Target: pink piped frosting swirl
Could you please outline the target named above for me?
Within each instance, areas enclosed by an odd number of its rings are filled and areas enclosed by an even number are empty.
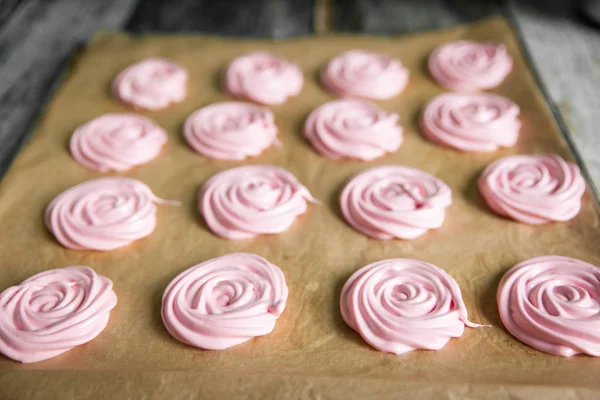
[[[267,335],[273,331],[277,320],[285,309],[288,293],[285,277],[281,269],[258,255],[247,253],[232,253],[203,262],[183,272],[169,284],[162,297],[162,317],[165,327],[174,338],[189,345],[210,350],[222,350],[245,342],[255,337]]]
[[[117,296],[113,290],[111,280],[94,272],[91,268],[83,266],[71,266],[63,268],[45,271],[33,276],[16,286],[12,286],[0,293],[0,352],[11,359],[25,363],[30,363],[44,360],[57,356],[92,340],[102,332],[108,323],[110,311],[116,306]]]
[[[209,105],[198,110],[189,116],[184,125],[184,135],[187,141],[194,150],[203,155],[212,159],[229,160],[242,160],[248,157],[257,156],[273,144],[279,144],[276,137],[278,129],[274,121],[274,114],[266,108],[249,103],[237,102],[223,102]]]
[[[503,147],[510,147],[517,143],[521,124],[518,119],[519,107],[509,99],[493,94],[468,94],[446,93],[437,96],[426,105],[421,116],[421,126],[423,134],[432,142],[462,151],[475,152],[491,152]]]
[[[382,352],[400,354],[419,349],[438,350],[444,347],[451,338],[459,337],[463,334],[465,325],[469,327],[480,327],[468,320],[468,315],[458,283],[441,268],[422,261],[410,259],[387,259],[370,264],[356,271],[346,282],[342,290],[340,303],[342,316],[345,322],[363,338],[369,345]]]
[[[600,268],[580,260],[558,256],[543,256],[530,259],[511,268],[503,277],[498,288],[497,299],[500,315],[504,325],[509,332],[520,341],[543,352],[564,357],[568,357],[578,354],[600,357]]]
[[[125,171],[137,166],[148,162],[157,156],[167,141],[167,134],[163,129],[151,120],[142,116],[134,114],[105,114],[86,123],[75,130],[70,140],[70,150],[72,155],[77,162],[86,168],[102,172],[115,171]]]
[[[386,55],[374,53],[363,50],[352,50],[341,54],[331,60],[321,72],[321,81],[325,88],[337,95],[347,97],[357,97],[375,100],[383,100],[393,98],[403,91],[408,82],[409,76],[408,70],[402,66],[401,62]]]
[[[445,209],[452,204],[452,193],[450,188],[441,180],[421,170],[402,166],[383,166],[371,168],[357,175],[345,186],[340,197],[340,205],[343,216],[350,225],[370,238],[382,240],[397,238],[404,239],[414,239],[424,234],[429,230],[441,227],[445,218]]]
[[[263,104],[274,105],[283,104],[288,98],[299,94],[303,85],[303,73],[297,65],[267,52],[254,52],[240,56],[232,61],[225,72],[225,90],[234,95]]]
[[[156,225],[156,203],[169,204],[178,204],[174,202],[162,200],[155,196],[147,185],[138,180],[128,178],[112,177],[91,180],[72,187],[59,195],[48,205],[45,214],[45,222],[47,227],[61,245],[74,250],[97,250],[104,251],[111,250],[125,246],[152,233]]]
[[[183,101],[187,93],[188,73],[182,66],[169,60],[161,58],[149,58],[125,68],[112,82],[112,94],[118,101],[135,109],[148,110],[154,111],[165,108],[171,104]]]
[[[585,182],[578,168],[574,163],[567,162],[557,155],[517,155],[505,157],[494,162],[485,169],[478,182],[479,190],[489,207],[499,214],[527,224],[542,224],[554,221],[566,221],[572,219],[579,213],[581,206],[581,199],[585,191]]]
[[[491,89],[499,85],[512,70],[512,59],[503,44],[487,43],[482,43],[471,41],[458,41],[441,45],[433,51],[428,60],[429,72],[439,85],[455,91],[473,91]]]
[[[247,239],[263,234],[273,234],[280,233],[288,229],[299,215],[303,214],[307,208],[307,201],[317,203],[308,190],[290,172],[278,167],[262,165],[250,165],[226,170],[211,177],[202,187],[199,198],[199,208],[209,228],[217,235],[226,239]]]
[[[304,129],[304,136],[321,155],[331,159],[347,159],[372,160],[390,152],[398,151],[403,139],[403,132],[402,127],[398,125],[399,115],[388,113],[370,102],[360,100],[344,99],[326,103],[315,109],[307,119]]]

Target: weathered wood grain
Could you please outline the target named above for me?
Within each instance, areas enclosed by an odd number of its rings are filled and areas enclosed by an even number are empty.
[[[595,27],[582,23],[575,2],[556,0],[509,0],[508,11],[522,33],[523,39],[547,89],[552,100],[558,107],[569,129],[570,137],[577,151],[581,155],[595,188],[600,187],[600,134],[598,130],[600,123],[600,60],[600,31]]]
[[[248,0],[244,1],[228,0],[215,1],[211,0],[183,0],[175,3],[170,0],[147,0],[142,2],[127,25],[128,30],[135,32],[197,32],[233,36],[244,36],[281,38],[306,35],[312,34],[313,29],[313,0]]]
[[[468,22],[495,14],[501,14],[500,0],[406,0],[402,1],[388,0],[333,0],[334,11],[334,28],[338,31],[364,32],[374,34],[394,34],[446,27],[459,23]]]
[[[37,0],[24,2],[12,12],[10,18],[0,28],[0,115],[0,176],[3,174],[21,144],[26,132],[30,129],[52,86],[56,81],[65,62],[79,44],[84,43],[97,29],[119,29],[128,17],[137,0],[80,0],[76,2],[69,0]]]

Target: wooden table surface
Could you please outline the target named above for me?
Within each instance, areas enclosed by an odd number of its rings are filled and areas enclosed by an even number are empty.
[[[551,100],[566,123],[568,138],[579,154],[594,186],[600,187],[600,106],[600,29],[582,22],[578,15],[576,1],[566,0],[1,0],[0,5],[0,175],[2,175],[26,137],[53,88],[61,71],[74,50],[85,43],[97,30],[123,30],[133,32],[170,32],[282,38],[339,32],[379,34],[394,34],[438,28],[494,15],[506,15],[519,30]]]

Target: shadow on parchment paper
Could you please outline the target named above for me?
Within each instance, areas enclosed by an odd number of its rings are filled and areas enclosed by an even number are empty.
[[[499,218],[506,219],[500,216],[495,213],[488,207],[479,190],[478,185],[478,181],[480,176],[483,171],[478,171],[471,179],[466,189],[463,193],[468,202],[475,206],[475,207],[481,211]]]
[[[182,346],[188,347],[187,345],[177,340],[171,336],[164,325],[161,312],[162,308],[162,297],[165,290],[169,284],[178,274],[177,272],[174,276],[169,276],[157,283],[150,297],[150,309],[153,310],[152,315],[152,325],[155,331],[160,334],[162,338],[171,342],[176,342]]]
[[[371,348],[362,338],[359,334],[346,324],[342,317],[340,307],[340,299],[342,290],[344,285],[347,280],[351,275],[349,275],[338,281],[335,286],[334,293],[334,297],[332,303],[332,313],[334,316],[335,329],[339,331],[343,335],[344,339],[349,340],[359,345],[367,348]]]
[[[499,314],[496,297],[498,287],[501,280],[505,273],[512,266],[508,266],[502,269],[502,271],[495,276],[491,284],[486,289],[478,301],[482,313],[492,326],[497,327],[502,327],[506,333],[507,332],[503,325]]]

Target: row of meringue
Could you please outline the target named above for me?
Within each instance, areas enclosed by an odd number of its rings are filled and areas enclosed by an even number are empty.
[[[411,259],[387,259],[370,264],[353,273],[343,287],[340,298],[340,310],[344,321],[370,345],[381,352],[400,354],[420,349],[440,350],[453,338],[462,336],[465,326],[474,328],[483,326],[471,322],[457,282],[441,268],[423,261]],[[203,262],[184,271],[171,281],[163,293],[161,311],[163,323],[172,337],[191,346],[211,350],[223,350],[271,333],[287,305],[288,289],[284,274],[280,268],[258,255],[247,253],[232,253]],[[497,299],[500,316],[507,330],[520,341],[544,352],[567,357],[577,354],[600,355],[600,268],[580,260],[557,256],[544,256],[525,261],[511,268],[503,277],[497,290]],[[98,336],[107,325],[110,313],[118,301],[111,280],[84,266],[73,266],[40,273],[0,293],[0,354],[24,363],[37,362],[57,356]]]
[[[179,204],[157,198],[146,185],[134,179],[113,177],[96,179],[74,186],[56,197],[47,207],[45,217],[47,227],[64,247],[76,250],[111,250],[125,246],[152,233],[156,225],[156,204]],[[403,166],[381,166],[368,169],[353,177],[345,186],[340,196],[340,208],[345,220],[358,231],[374,239],[413,239],[443,225],[446,208],[452,204],[452,190],[443,181],[421,170]],[[225,239],[248,239],[260,235],[281,233],[288,229],[298,217],[306,212],[308,203],[319,203],[293,174],[279,167],[260,165],[252,165],[229,169],[216,174],[205,182],[199,194],[199,208],[205,221],[212,232]],[[529,224],[542,224],[554,221],[566,221],[576,217],[581,207],[581,199],[585,191],[585,182],[577,166],[555,155],[519,155],[502,158],[489,165],[479,179],[479,190],[490,208],[498,214]]]
[[[389,56],[362,50],[350,50],[339,55],[328,62],[321,72],[321,82],[330,92],[343,97],[356,97],[375,100],[391,99],[401,93],[407,85],[409,73],[400,61]],[[441,86],[460,91],[473,91],[492,88],[500,84],[512,69],[512,61],[504,45],[466,41],[459,41],[439,46],[429,57],[429,72]],[[268,52],[252,52],[234,59],[226,68],[223,87],[232,95],[259,103],[274,105],[284,103],[289,97],[296,96],[301,91],[304,78],[301,70],[296,64]],[[112,85],[113,96],[120,102],[135,109],[158,110],[183,100],[187,93],[188,73],[180,64],[161,58],[149,58],[128,67],[115,78]]]
[[[501,147],[509,147],[516,143],[520,126],[518,118],[519,108],[508,99],[492,94],[457,94],[447,93],[434,98],[424,109],[420,120],[424,136],[434,142],[465,151],[493,151]],[[375,104],[360,100],[347,99],[334,101],[321,105],[310,114],[305,123],[303,135],[321,155],[331,159],[351,159],[370,160],[398,150],[403,140],[403,129],[398,123],[398,115],[386,112]],[[236,102],[223,102],[209,105],[198,110],[190,115],[184,125],[184,135],[189,145],[197,152],[208,158],[224,160],[241,160],[258,155],[273,144],[279,144],[274,116],[267,108],[250,103]],[[145,163],[157,157],[167,141],[167,134],[162,128],[148,118],[134,114],[105,114],[77,128],[70,139],[70,151],[75,160],[86,168],[103,172],[112,171],[124,171]]]

